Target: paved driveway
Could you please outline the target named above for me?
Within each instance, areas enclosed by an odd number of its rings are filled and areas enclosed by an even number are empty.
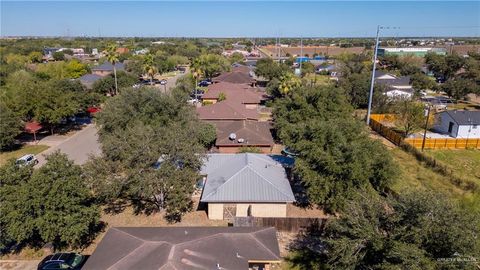
[[[97,156],[101,154],[101,149],[98,140],[97,130],[94,124],[91,124],[83,129],[56,146],[52,147],[38,155],[37,157],[39,161],[38,167],[39,167],[46,163],[45,156],[54,152],[58,150],[63,153],[68,155],[69,159],[73,160],[75,164],[81,165],[85,163],[88,159],[89,155],[95,155]]]

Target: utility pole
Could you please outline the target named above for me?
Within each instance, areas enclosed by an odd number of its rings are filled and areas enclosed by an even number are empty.
[[[300,57],[300,65],[299,63],[300,77],[302,73],[301,74],[302,70],[303,54],[303,39],[301,36],[300,45],[300,50],[301,48]]]
[[[423,138],[422,144],[422,148],[421,149],[423,153],[425,145],[426,140],[426,136],[429,120],[430,113],[431,107],[431,106],[432,105],[428,104],[426,115],[426,119]]]
[[[372,102],[374,85],[375,75],[376,65],[378,48],[379,38],[379,32],[381,28],[379,24],[377,27],[375,46],[374,49],[374,57],[372,75],[371,84],[370,88],[368,106],[366,123],[368,126],[370,123],[370,119]]]

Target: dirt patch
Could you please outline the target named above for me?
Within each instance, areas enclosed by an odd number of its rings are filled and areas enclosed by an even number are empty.
[[[33,270],[37,269],[38,263],[41,261],[39,260],[0,260],[0,270]]]
[[[323,211],[323,210],[316,207],[300,207],[293,204],[287,204],[287,217],[293,217],[314,218],[327,218],[331,216],[327,214]]]

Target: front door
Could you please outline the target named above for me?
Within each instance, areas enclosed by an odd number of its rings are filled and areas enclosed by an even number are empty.
[[[449,122],[448,133],[452,133],[453,127],[454,127],[454,123],[453,122]]]
[[[226,220],[233,220],[233,219],[236,215],[236,204],[224,204],[223,219]]]

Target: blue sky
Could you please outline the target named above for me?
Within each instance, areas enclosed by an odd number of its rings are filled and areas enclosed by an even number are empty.
[[[409,36],[480,36],[480,1],[464,2],[459,1],[443,2],[427,1],[423,2],[409,1],[402,2],[388,1],[366,2],[360,1],[348,2],[344,1],[330,2],[313,1],[305,2],[284,1],[280,2],[266,1],[223,2],[215,1],[173,2],[159,1],[136,2],[124,1],[86,1],[82,2],[68,1],[45,2],[1,1],[1,36],[29,35],[36,36],[119,36],[222,37],[345,37],[374,36],[376,24],[400,27],[400,29],[386,30],[381,35],[394,37]]]

